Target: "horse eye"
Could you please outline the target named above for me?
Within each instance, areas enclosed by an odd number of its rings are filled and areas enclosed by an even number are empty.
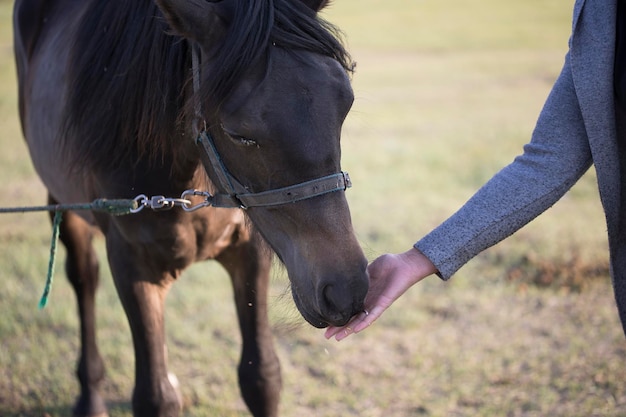
[[[249,147],[256,147],[258,148],[259,146],[257,141],[228,131],[222,127],[224,131],[229,137],[232,140],[239,145]]]
[[[232,136],[235,141],[244,146],[253,146],[258,148],[259,146],[258,144],[255,140],[251,139],[241,136]]]

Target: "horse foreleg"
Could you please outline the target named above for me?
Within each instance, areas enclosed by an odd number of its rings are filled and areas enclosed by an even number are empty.
[[[280,365],[274,347],[268,318],[267,301],[271,254],[254,239],[230,248],[216,259],[228,270],[232,280],[236,305],[243,343],[241,356],[238,372],[240,389],[247,406],[255,417],[270,417],[277,416],[281,385]]]
[[[66,274],[76,294],[80,323],[81,352],[77,368],[77,376],[79,380],[81,392],[74,409],[74,415],[82,417],[93,416],[106,416],[106,406],[98,390],[104,375],[104,365],[96,344],[95,319],[95,296],[99,279],[99,269],[97,257],[92,245],[93,233],[91,226],[76,214],[71,212],[65,212],[63,216],[63,220],[60,226],[60,239],[67,249]],[[49,197],[50,204],[57,204],[53,197]]]
[[[114,233],[107,233],[107,251],[112,272],[118,293],[128,319],[132,334],[135,353],[135,386],[132,399],[133,414],[138,417],[174,417],[179,415],[182,407],[177,391],[172,385],[168,377],[165,344],[164,313],[164,300],[174,278],[165,273],[160,274],[139,265],[141,257],[133,255],[133,250],[122,238],[117,238]]]

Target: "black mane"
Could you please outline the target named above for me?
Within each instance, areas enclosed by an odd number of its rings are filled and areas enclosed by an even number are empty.
[[[180,146],[176,140],[184,131],[185,109],[189,94],[191,60],[189,42],[172,34],[157,6],[150,0],[97,0],[88,5],[78,31],[69,67],[70,97],[66,115],[67,135],[63,142],[76,167],[87,165],[108,169],[124,159],[135,161],[145,155],[154,158],[171,160]],[[201,94],[217,106],[231,93],[247,69],[252,65],[273,45],[284,48],[310,51],[334,58],[348,71],[352,71],[353,65],[333,26],[316,17],[315,13],[298,0],[238,0],[233,19],[214,57],[221,65],[203,81]]]
[[[350,73],[353,69],[353,64],[349,55],[339,40],[338,31],[333,25],[317,17],[315,13],[302,2],[297,0],[240,0],[235,10],[233,21],[214,59],[221,64],[203,83],[203,98],[209,97],[219,108],[219,103],[226,99],[245,71],[265,53],[270,45],[288,49],[303,50],[335,58]]]

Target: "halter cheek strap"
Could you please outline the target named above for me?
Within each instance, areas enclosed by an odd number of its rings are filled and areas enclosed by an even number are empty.
[[[235,208],[266,207],[287,204],[319,196],[336,191],[342,191],[353,186],[347,172],[341,172],[285,187],[256,193],[252,193],[229,173],[216,148],[212,137],[208,131],[201,115],[200,100],[196,97],[195,109],[196,119],[193,123],[194,134],[204,168],[210,178],[215,178],[218,186],[226,193],[210,194],[191,190],[187,191],[187,195],[204,195],[206,199],[205,205],[210,205],[216,207]],[[192,47],[192,65],[194,94],[197,95],[200,88],[200,68],[199,49],[195,43]]]

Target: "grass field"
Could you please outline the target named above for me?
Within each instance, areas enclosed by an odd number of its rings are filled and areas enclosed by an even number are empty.
[[[370,329],[341,343],[325,340],[321,332],[306,325],[293,306],[285,273],[277,269],[272,280],[271,313],[284,379],[281,415],[330,417],[479,416],[549,416],[578,417],[626,415],[626,345],[617,314],[610,285],[604,221],[592,170],[557,205],[516,234],[468,263],[448,284],[431,277],[412,289]],[[355,186],[348,193],[358,238],[370,259],[387,251],[403,251],[452,213],[487,179],[515,157],[529,138],[542,105],[562,65],[571,26],[572,1],[558,0],[419,0],[336,0],[324,16],[341,27],[358,66],[353,82],[357,101],[343,129],[343,168],[350,172]],[[49,306],[41,312],[36,309],[47,269],[50,228],[45,214],[0,215],[0,264],[3,270],[0,297],[0,416],[69,416],[78,387],[74,375],[79,333],[72,292],[58,267]],[[185,403],[184,416],[248,416],[236,386],[236,364],[239,354],[239,338],[228,278],[215,264],[207,263],[192,267],[175,286],[168,299],[167,323],[170,364],[180,381]],[[29,162],[19,128],[10,21],[12,1],[0,1],[0,206],[33,205],[45,202],[46,195]],[[107,268],[103,264],[98,304],[98,336],[108,372],[104,389],[112,417],[129,416],[134,362],[129,331]],[[103,243],[97,245],[104,261]]]

